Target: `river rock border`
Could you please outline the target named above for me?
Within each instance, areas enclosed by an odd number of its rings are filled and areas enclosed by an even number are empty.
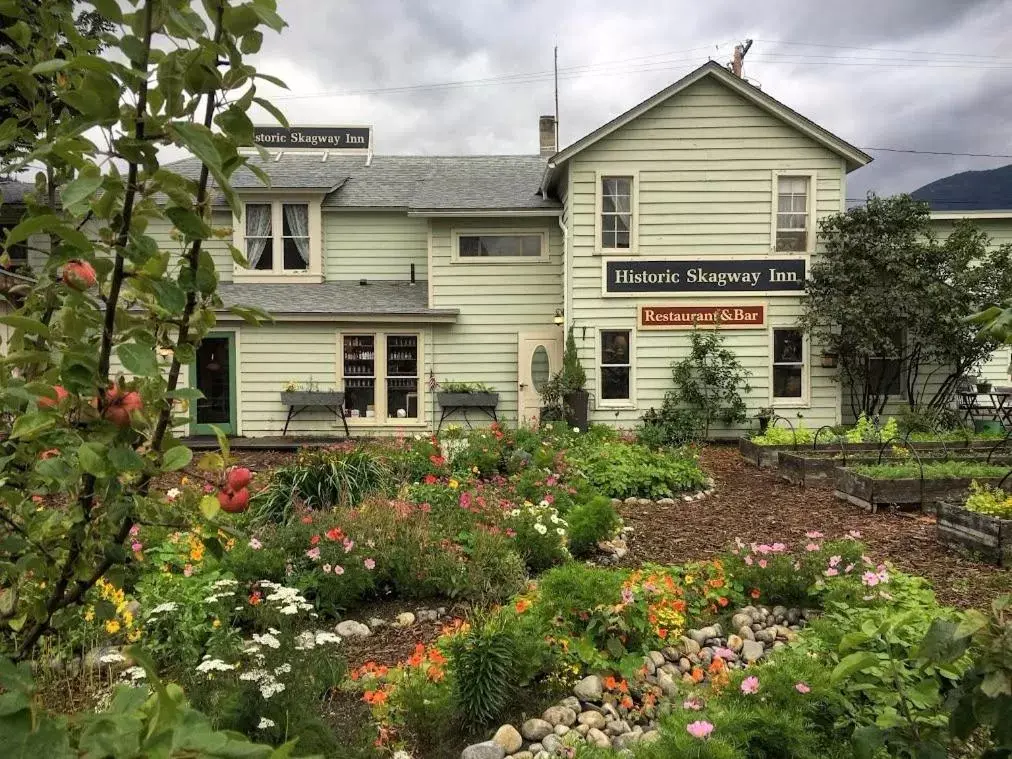
[[[817,612],[798,608],[746,606],[732,616],[731,625],[737,632],[726,635],[720,623],[688,630],[685,635],[660,651],[651,651],[644,657],[637,687],[657,695],[656,713],[649,717],[626,708],[604,687],[604,678],[594,673],[574,684],[570,695],[545,710],[540,717],[529,718],[518,727],[511,724],[501,725],[489,740],[465,747],[460,759],[547,759],[568,755],[582,744],[624,752],[636,743],[649,743],[659,739],[657,719],[671,712],[687,689],[698,685],[693,672],[704,672],[718,655],[730,669],[742,669],[759,661],[771,651],[796,639],[799,632]]]

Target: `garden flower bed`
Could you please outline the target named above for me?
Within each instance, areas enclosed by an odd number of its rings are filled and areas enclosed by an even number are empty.
[[[938,502],[963,498],[975,479],[985,484],[997,484],[1009,471],[1009,466],[992,464],[948,460],[923,462],[923,469],[916,461],[906,460],[901,463],[889,463],[838,467],[835,483],[835,495],[874,512],[880,505],[895,508],[919,507],[928,511],[934,510]]]

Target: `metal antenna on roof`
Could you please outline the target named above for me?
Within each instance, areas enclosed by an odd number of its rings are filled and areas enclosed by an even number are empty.
[[[554,90],[555,112],[555,142],[556,150],[560,148],[559,133],[559,97],[558,74],[558,46],[554,46]]]

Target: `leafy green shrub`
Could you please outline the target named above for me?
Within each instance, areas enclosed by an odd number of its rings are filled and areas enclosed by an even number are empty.
[[[484,393],[492,393],[496,391],[492,386],[485,383],[477,382],[449,381],[439,382],[439,387],[441,392],[461,394]]]
[[[569,535],[569,549],[574,557],[582,558],[593,553],[600,541],[607,540],[613,536],[621,525],[621,519],[608,497],[598,496],[577,504],[570,510],[567,516]]]
[[[965,508],[974,512],[1005,519],[1012,519],[1012,497],[1003,490],[996,487],[982,486],[974,480],[971,484],[970,493],[965,503]]]
[[[538,610],[548,618],[559,618],[565,621],[576,622],[580,613],[602,604],[617,603],[620,599],[620,590],[626,575],[622,570],[588,566],[582,563],[572,562],[554,568],[546,572],[538,579]]]
[[[854,426],[843,435],[843,439],[850,444],[884,442],[899,436],[899,426],[894,418],[889,417],[883,426],[879,426],[877,418],[870,418],[862,412]]]
[[[658,452],[637,444],[626,444],[614,445],[587,443],[580,441],[569,448],[569,457],[594,488],[604,495],[614,498],[638,497],[654,499],[673,496],[677,494],[704,486],[707,477],[698,465],[696,458],[685,450]]]
[[[680,406],[674,394],[669,392],[665,394],[661,408],[657,410],[652,407],[641,417],[642,424],[636,430],[638,442],[651,448],[672,447],[682,446],[695,441],[700,437],[701,425],[699,412]]]
[[[814,432],[808,428],[800,421],[791,429],[786,425],[776,426],[771,422],[765,433],[752,436],[749,440],[757,445],[791,445],[795,444],[802,445],[814,443]],[[824,437],[826,442],[832,442],[839,438],[835,435],[825,433],[819,437],[821,443]]]
[[[690,338],[690,350],[687,356],[680,361],[672,364],[672,376],[676,389],[670,392],[672,406],[684,405],[697,411],[702,428],[703,437],[708,439],[711,427],[716,421],[728,426],[743,423],[746,419],[746,405],[741,393],[748,394],[751,389],[747,381],[751,373],[742,365],[734,351],[724,347],[725,337],[718,329],[708,330],[693,329]],[[666,397],[665,404],[670,403]]]
[[[297,504],[316,511],[337,506],[355,506],[368,494],[381,488],[386,480],[386,473],[378,458],[370,452],[362,449],[348,451],[323,449],[302,451],[294,463],[274,470],[268,474],[266,487],[252,496],[250,505],[251,519],[257,524],[286,522],[293,518]]]
[[[567,522],[559,516],[557,510],[544,499],[538,505],[527,501],[511,511],[505,522],[508,536],[512,531],[516,551],[521,557],[528,568],[533,572],[540,572],[569,558],[569,553],[566,547],[567,537]]]
[[[925,479],[981,478],[1000,478],[1008,472],[1008,467],[980,462],[954,460],[946,461],[931,461],[923,462],[923,467],[915,460],[906,460],[899,463],[888,463],[869,465],[859,465],[852,467],[855,472],[876,479],[918,479],[922,472]]]
[[[468,561],[466,562],[463,586],[454,594],[470,600],[482,603],[493,603],[502,602],[519,592],[525,585],[527,578],[523,559],[514,551],[509,548],[509,539],[502,535],[479,531],[475,536]]]
[[[514,637],[504,623],[502,615],[494,615],[487,619],[472,620],[470,629],[453,637],[448,648],[450,669],[454,674],[454,697],[457,710],[463,717],[468,727],[481,727],[497,721],[502,717],[519,684],[515,679],[517,672],[517,649]]]

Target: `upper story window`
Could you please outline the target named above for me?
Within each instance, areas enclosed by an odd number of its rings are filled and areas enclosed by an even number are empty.
[[[780,252],[803,252],[809,250],[810,221],[809,202],[811,177],[805,176],[793,176],[781,175],[776,178],[777,205],[775,235],[775,251]]]
[[[541,231],[489,232],[463,230],[455,233],[454,259],[458,262],[488,263],[518,261],[540,261],[547,260],[548,256],[546,233]]]
[[[633,224],[633,200],[634,180],[633,176],[601,176],[600,181],[600,247],[604,250],[629,250],[632,246]]]
[[[322,268],[320,205],[319,201],[278,199],[267,201],[251,201],[244,204],[243,218],[237,228],[236,243],[246,255],[248,267],[235,270],[238,278],[251,278],[276,277],[290,280],[294,278],[298,281],[320,281]],[[239,231],[243,237],[239,241]]]

